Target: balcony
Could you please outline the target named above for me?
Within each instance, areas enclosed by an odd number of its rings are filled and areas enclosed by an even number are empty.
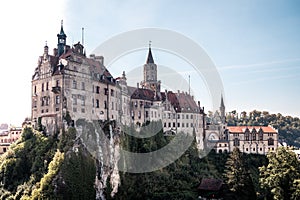
[[[61,92],[61,87],[59,86],[54,86],[56,87],[52,87],[52,92],[55,92],[53,93],[57,94]]]

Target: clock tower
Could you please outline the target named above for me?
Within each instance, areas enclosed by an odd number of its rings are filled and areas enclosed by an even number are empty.
[[[157,80],[157,66],[154,62],[154,61],[151,50],[151,44],[149,44],[149,48],[148,55],[146,62],[146,64],[144,64],[144,81],[141,82],[143,88],[149,89],[154,91],[155,92],[160,92],[160,81]]]
[[[63,19],[61,22],[61,27],[60,32],[61,33],[57,34],[58,42],[57,46],[58,48],[58,57],[62,55],[64,51],[64,48],[66,44],[66,39],[67,37],[65,33],[64,34],[63,25]]]

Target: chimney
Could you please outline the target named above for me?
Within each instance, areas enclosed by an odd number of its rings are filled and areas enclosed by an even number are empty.
[[[95,59],[95,54],[90,54],[90,58]]]
[[[137,81],[137,88],[139,88],[139,83]]]
[[[102,56],[95,56],[95,60],[99,61],[103,66],[104,64],[104,57]]]

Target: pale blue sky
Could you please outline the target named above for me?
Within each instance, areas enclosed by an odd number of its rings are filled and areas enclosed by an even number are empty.
[[[1,37],[3,41],[0,53],[3,62],[1,66],[0,85],[1,97],[0,108],[1,112],[0,121],[15,124],[21,122],[26,116],[30,116],[30,86],[31,76],[36,66],[38,56],[42,54],[44,44],[47,39],[50,50],[56,46],[56,35],[59,30],[61,18],[63,19],[68,44],[81,40],[81,27],[85,27],[85,44],[88,55],[100,44],[114,35],[135,29],[150,27],[162,28],[176,31],[192,39],[204,48],[216,65],[222,79],[225,92],[227,110],[250,111],[254,109],[266,110],[272,113],[280,112],[287,115],[300,116],[300,1],[281,0],[273,1],[269,0],[185,1],[173,0],[157,1],[121,1],[99,0],[81,1],[77,0],[59,1],[40,1],[36,0],[16,1],[1,2],[0,10],[2,29]],[[158,64],[172,66],[187,79],[189,73],[181,70],[186,68],[183,63],[167,61],[168,55],[153,51],[155,59]],[[122,72],[124,67],[142,65],[146,55],[142,52],[119,61],[122,65],[118,71]],[[202,86],[197,87],[201,81],[192,77],[192,87],[197,98],[204,99],[202,105],[209,107],[209,99],[199,90],[203,90]]]

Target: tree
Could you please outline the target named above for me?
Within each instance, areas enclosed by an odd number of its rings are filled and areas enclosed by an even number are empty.
[[[225,176],[225,180],[230,191],[233,192],[237,199],[249,200],[256,199],[256,194],[252,180],[248,169],[246,166],[245,161],[243,157],[243,155],[239,150],[238,148],[235,148],[228,159],[226,163]]]
[[[269,153],[267,156],[269,161],[268,165],[260,168],[260,183],[262,187],[266,190],[266,192],[272,195],[274,199],[282,199],[286,200],[293,199],[299,199],[300,195],[299,191],[294,188],[299,188],[297,179],[300,179],[299,162],[297,159],[296,154],[288,149],[283,147],[279,147],[276,152]]]

